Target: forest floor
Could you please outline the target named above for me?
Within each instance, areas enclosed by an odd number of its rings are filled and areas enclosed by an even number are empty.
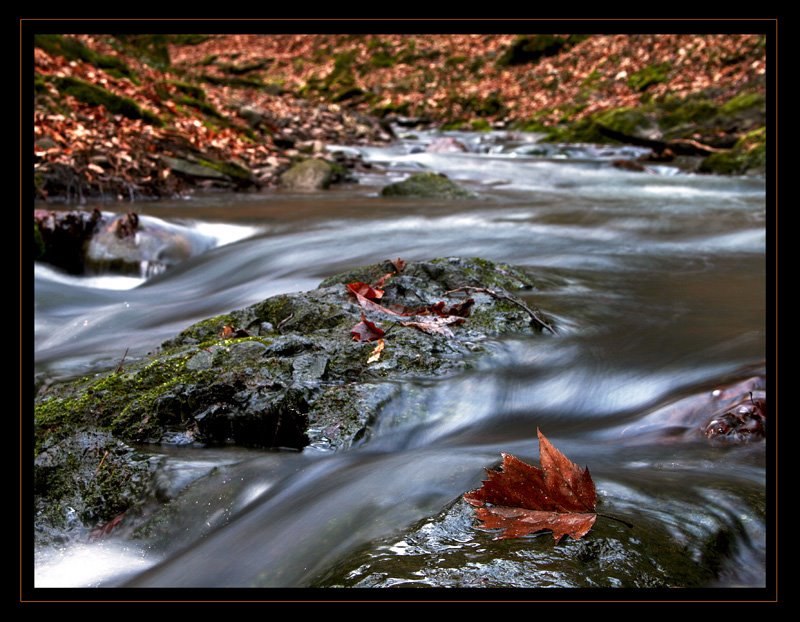
[[[329,144],[371,144],[390,141],[396,126],[487,131],[494,129],[541,132],[544,140],[563,142],[632,142],[652,147],[657,156],[667,159],[681,150],[708,157],[704,171],[728,173],[763,172],[766,159],[766,44],[764,35],[424,35],[35,35],[34,39],[34,182],[37,199],[80,203],[90,198],[133,200],[174,196],[211,186],[238,190],[275,186],[281,173],[303,157],[333,158],[325,148]]]

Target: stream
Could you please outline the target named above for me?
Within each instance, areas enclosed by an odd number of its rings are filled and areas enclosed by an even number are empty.
[[[550,535],[499,542],[470,525],[470,516],[433,520],[477,485],[505,451],[537,465],[537,427],[575,463],[589,466],[603,503],[644,532],[654,524],[698,572],[687,574],[686,585],[764,587],[767,573],[767,450],[765,442],[710,443],[675,405],[700,403],[717,387],[765,373],[767,342],[766,267],[766,196],[764,179],[691,175],[662,164],[640,173],[612,168],[612,159],[637,156],[637,148],[545,147],[525,138],[500,133],[451,133],[469,146],[469,152],[430,153],[423,150],[433,135],[422,133],[387,147],[357,148],[366,160],[378,165],[355,184],[316,193],[205,194],[182,200],[136,203],[136,212],[215,238],[214,247],[154,276],[70,276],[42,263],[35,266],[35,362],[37,379],[67,377],[113,368],[123,356],[140,357],[191,323],[283,293],[313,289],[325,276],[392,257],[414,260],[451,256],[479,257],[528,267],[539,284],[525,299],[544,310],[560,326],[558,335],[498,338],[471,370],[436,379],[404,380],[359,445],[340,454],[312,446],[301,452],[189,447],[139,447],[160,457],[175,495],[169,528],[158,537],[138,538],[122,530],[102,539],[74,539],[35,551],[35,586],[202,586],[473,585],[529,586],[528,580],[477,552],[536,565],[535,552],[555,549]],[[380,187],[421,169],[444,173],[477,194],[476,200],[381,199]],[[536,585],[574,585],[556,572]],[[425,523],[439,530],[436,543],[422,542]],[[129,205],[101,204],[99,209],[124,213]],[[708,542],[722,543],[718,555],[709,555]]]

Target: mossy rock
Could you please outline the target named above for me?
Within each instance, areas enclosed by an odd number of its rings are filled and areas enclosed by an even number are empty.
[[[759,92],[752,92],[748,93],[742,93],[733,97],[720,107],[721,114],[732,115],[755,108],[765,111],[766,102],[766,98],[764,94]]]
[[[234,440],[240,444],[304,446],[304,426],[309,404],[315,404],[321,381],[334,385],[397,375],[442,373],[463,367],[477,340],[502,332],[538,330],[520,307],[481,293],[469,294],[477,301],[472,313],[452,335],[428,334],[408,326],[395,331],[381,364],[371,367],[366,364],[372,344],[354,342],[349,331],[359,321],[363,310],[343,285],[355,281],[372,282],[395,269],[387,262],[326,279],[319,288],[306,293],[277,296],[243,309],[197,323],[163,345],[162,352],[139,361],[127,362],[124,369],[55,385],[36,400],[35,421],[37,453],[57,439],[67,438],[75,430],[85,426],[112,431],[120,439],[142,442],[181,430],[213,443]],[[386,284],[384,302],[418,309],[420,300],[446,301],[449,306],[463,301],[465,297],[445,293],[460,287],[482,287],[508,293],[532,288],[530,276],[512,266],[479,259],[452,258],[411,263]],[[387,326],[398,318],[379,311],[371,313],[373,320]],[[285,429],[272,441],[266,425],[281,420]],[[223,337],[225,325],[246,331],[245,337]],[[358,430],[344,429],[338,441],[347,442]],[[435,354],[445,342],[455,358]],[[300,422],[289,430],[285,426],[291,418]]]
[[[87,62],[97,67],[105,70],[116,77],[126,77],[138,84],[138,77],[123,60],[115,56],[98,54],[86,46],[79,40],[75,38],[56,34],[35,34],[34,39],[34,46],[42,49],[52,55],[58,55],[70,60],[79,60]]]
[[[766,128],[761,127],[748,133],[737,141],[733,148],[729,150],[713,154],[704,159],[699,168],[700,172],[707,173],[740,175],[745,174],[764,174],[766,170]]]
[[[381,195],[385,197],[407,197],[452,199],[461,198],[474,198],[474,194],[466,190],[442,174],[432,173],[417,173],[412,175],[406,180],[388,185],[382,189]]]
[[[214,159],[209,156],[192,156],[191,160],[161,155],[161,160],[172,170],[182,175],[193,178],[218,180],[239,187],[244,187],[255,185],[256,181],[251,171],[238,164]]]
[[[332,166],[328,162],[318,159],[308,159],[294,165],[283,173],[280,177],[280,186],[288,190],[297,191],[312,191],[326,189],[331,185],[334,173]]]
[[[163,121],[156,115],[149,111],[143,109],[134,101],[128,98],[119,96],[103,88],[73,77],[61,77],[54,80],[57,87],[62,94],[70,95],[81,101],[90,105],[98,106],[103,105],[111,114],[120,114],[131,119],[140,119],[149,124],[159,127],[163,126]]]
[[[79,498],[83,523],[108,519],[123,510],[132,497],[120,486],[124,499],[91,492],[74,473],[93,473],[106,449],[122,457],[121,467],[133,469],[144,486],[148,472],[131,463],[134,458],[125,447],[148,442],[172,443],[175,437],[208,445],[235,444],[248,447],[277,447],[301,449],[309,445],[328,450],[340,450],[369,439],[371,425],[404,378],[432,378],[469,368],[486,348],[486,339],[503,334],[540,334],[540,329],[521,307],[510,300],[533,287],[532,279],[523,269],[478,258],[443,258],[411,263],[385,282],[382,304],[418,309],[422,300],[452,306],[473,298],[472,312],[446,334],[400,325],[399,320],[429,320],[431,315],[399,317],[379,308],[363,309],[344,285],[354,281],[372,282],[395,270],[390,262],[377,263],[328,278],[314,291],[272,297],[251,306],[196,323],[162,345],[161,350],[142,359],[126,361],[123,368],[41,387],[34,408],[35,455],[39,464],[37,503],[47,511],[51,525],[58,517],[57,498]],[[379,361],[369,362],[375,343],[353,341],[352,330],[364,315],[386,332],[384,349]],[[72,451],[89,434],[102,436],[105,449],[91,452]],[[452,294],[460,287],[487,288],[508,298],[498,299],[480,290]]]
[[[35,508],[35,532],[37,541],[43,544],[73,536],[85,539],[87,529],[100,526],[123,514],[143,505],[158,495],[157,462],[116,439],[108,432],[82,428],[70,436],[60,439],[54,439],[41,449],[34,462],[33,485]]]
[[[667,63],[659,63],[661,64],[651,65],[631,74],[628,78],[628,84],[634,91],[643,92],[651,86],[655,84],[666,82],[669,78],[669,72],[671,65]]]

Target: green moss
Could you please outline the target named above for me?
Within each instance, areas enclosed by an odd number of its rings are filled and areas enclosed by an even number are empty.
[[[743,93],[735,96],[722,105],[720,112],[727,115],[731,115],[753,108],[758,108],[765,110],[766,101],[765,97],[762,93],[754,92],[752,93]]]
[[[593,117],[593,122],[626,134],[634,134],[639,128],[648,123],[647,117],[641,110],[623,107],[623,108],[614,109],[601,112]]]
[[[122,51],[157,69],[164,70],[168,69],[171,63],[169,54],[168,45],[170,40],[168,35],[156,34],[151,35],[145,34],[125,34],[116,36],[115,38]]]
[[[631,89],[640,92],[644,91],[652,85],[666,82],[669,78],[669,73],[671,66],[669,63],[661,63],[646,67],[630,75],[627,82]]]
[[[119,96],[107,90],[79,79],[71,77],[61,77],[55,79],[57,87],[61,93],[72,96],[81,101],[90,105],[103,106],[113,114],[119,114],[132,119],[141,119],[147,123],[159,127],[163,126],[163,121],[156,115],[139,107],[136,102],[128,98]]]
[[[707,121],[717,115],[719,108],[711,99],[701,96],[692,96],[685,98],[680,98],[669,96],[660,101],[653,103],[652,108],[658,112],[660,117],[659,123],[662,128],[667,129],[687,124],[695,124]]]
[[[547,141],[568,142],[607,143],[611,141],[599,130],[601,126],[629,135],[635,134],[639,128],[648,124],[649,120],[647,116],[642,110],[628,107],[624,107],[600,112],[559,129],[551,130]]]
[[[445,176],[434,173],[418,173],[412,175],[406,180],[388,185],[382,189],[381,195],[387,197],[398,197],[405,196],[439,198],[472,198],[472,194],[459,186]]]
[[[242,167],[230,162],[210,160],[198,158],[198,163],[202,165],[222,173],[234,179],[237,179],[250,182],[252,178],[251,173]]]
[[[439,128],[443,131],[458,131],[466,129],[466,122],[461,120],[456,120],[443,123]]]
[[[68,398],[64,399],[56,397],[45,400],[37,404],[34,409],[34,456],[38,455],[44,447],[51,442],[67,436],[74,428],[82,423],[84,411],[88,403],[88,398],[85,394],[78,398]]]
[[[173,86],[178,92],[196,100],[204,102],[206,101],[206,93],[201,87],[181,81],[175,80],[167,80],[166,84]]]
[[[487,132],[491,130],[491,126],[487,120],[483,119],[476,119],[471,122],[471,127],[473,131]]]
[[[99,54],[89,48],[76,38],[53,34],[36,34],[34,38],[34,45],[53,55],[58,55],[70,60],[80,60],[105,70],[114,77],[127,78],[138,84],[138,79],[136,75],[124,61],[118,57]]]
[[[37,94],[47,94],[49,91],[47,85],[47,81],[45,77],[39,73],[35,73],[34,78],[34,92]]]
[[[727,174],[763,173],[766,168],[766,127],[761,127],[746,134],[739,139],[732,149],[713,154],[704,159],[699,170],[704,173]]]
[[[474,96],[466,98],[460,98],[458,101],[466,112],[470,112],[478,116],[495,116],[502,113],[506,108],[498,93],[493,93],[484,98]]]
[[[162,343],[162,347],[166,349],[173,348],[187,344],[195,344],[208,341],[214,335],[218,335],[222,332],[224,325],[231,325],[235,323],[235,317],[231,314],[224,314],[203,320],[192,325],[182,331],[175,337]]]
[[[386,68],[393,67],[396,61],[390,52],[380,51],[371,56],[369,63],[372,67],[377,68]]]
[[[200,99],[197,99],[191,96],[185,95],[181,95],[173,98],[175,102],[191,107],[199,111],[208,116],[218,119],[224,119],[225,117],[212,105]]]
[[[206,56],[199,62],[200,67],[201,66],[208,66],[212,64],[217,60],[218,56],[217,54],[210,54]]]

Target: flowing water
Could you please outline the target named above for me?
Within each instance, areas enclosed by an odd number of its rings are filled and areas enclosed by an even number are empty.
[[[192,322],[282,293],[311,289],[328,275],[392,256],[412,260],[446,256],[476,256],[530,267],[540,286],[526,298],[556,319],[559,335],[494,340],[490,353],[470,371],[435,380],[405,381],[374,423],[366,443],[342,453],[142,448],[163,454],[179,497],[169,537],[139,541],[122,535],[36,551],[36,585],[265,586],[311,586],[354,551],[388,540],[422,519],[433,516],[481,481],[483,467],[496,463],[502,450],[536,463],[536,427],[574,461],[590,466],[600,497],[616,500],[615,512],[637,512],[659,522],[696,563],[715,532],[731,534],[711,584],[760,586],[765,584],[767,551],[766,482],[768,455],[765,443],[711,444],[695,430],[703,423],[675,405],[705,401],[715,387],[763,373],[766,350],[766,195],[762,179],[688,175],[663,166],[641,174],[618,170],[608,164],[621,150],[590,148],[550,149],[499,135],[463,135],[470,153],[427,153],[420,150],[429,135],[388,147],[361,149],[364,157],[389,169],[362,176],[358,185],[312,194],[222,194],[135,205],[138,212],[217,237],[217,246],[149,279],[105,276],[73,277],[41,264],[35,270],[35,358],[38,377],[68,376],[115,366],[123,354],[141,356]],[[477,193],[474,200],[444,201],[379,198],[380,186],[413,170],[441,171]]]

